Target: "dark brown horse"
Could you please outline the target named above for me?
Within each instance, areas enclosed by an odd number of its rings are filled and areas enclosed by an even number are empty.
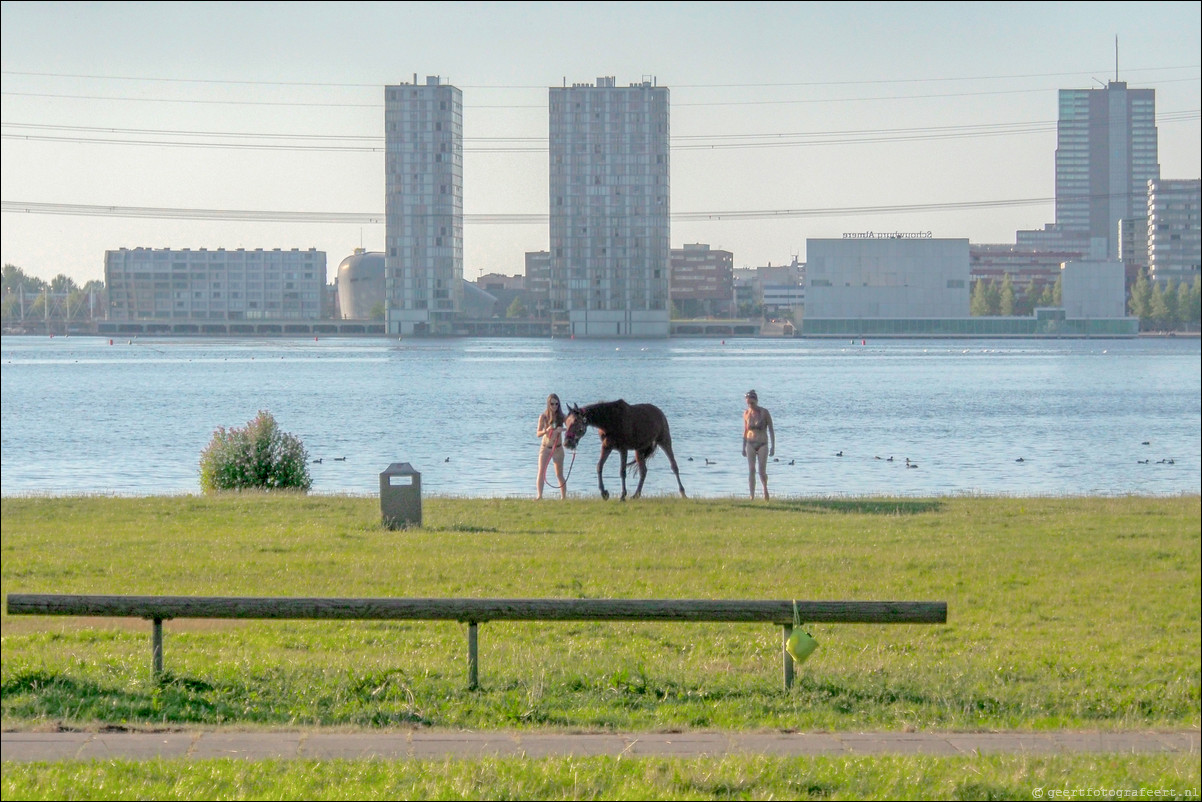
[[[632,450],[641,476],[632,498],[639,498],[647,473],[646,461],[659,446],[667,456],[678,483],[680,496],[686,496],[671,445],[671,437],[666,416],[659,408],[651,404],[629,404],[623,400],[609,402],[601,402],[581,407],[571,404],[564,426],[564,442],[567,448],[574,449],[586,432],[588,425],[596,428],[600,436],[602,448],[597,468],[598,482],[603,499],[610,498],[602,479],[603,466],[611,452],[617,449],[621,457],[622,501],[626,498],[627,453]]]

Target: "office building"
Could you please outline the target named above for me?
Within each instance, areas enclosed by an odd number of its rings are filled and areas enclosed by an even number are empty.
[[[669,90],[648,80],[618,88],[613,77],[600,77],[595,84],[581,83],[549,90],[551,310],[555,323],[563,322],[572,337],[666,337],[669,333],[670,233]]]
[[[686,244],[681,248],[671,249],[670,298],[681,318],[709,317],[734,317],[733,252],[713,248],[706,244]]]
[[[427,77],[425,85],[419,85],[415,74],[413,83],[385,86],[385,233],[386,327],[389,334],[453,334],[463,298],[463,228],[462,91],[436,76]]]
[[[1149,274],[1152,280],[1165,284],[1171,280],[1190,285],[1199,277],[1200,255],[1200,190],[1202,183],[1199,179],[1184,180],[1156,179],[1148,182],[1147,195],[1147,259]]]
[[[1119,221],[1145,217],[1147,181],[1159,178],[1158,137],[1155,121],[1155,89],[1128,89],[1126,82],[1112,81],[1103,89],[1060,89],[1055,164],[1055,224],[1040,232],[1019,232],[1017,244],[1061,250],[1073,250],[1092,260],[1120,260]]]
[[[312,249],[234,250],[125,248],[105,251],[105,285],[109,295],[108,321],[316,321],[323,317],[323,297],[326,280],[326,253]]]
[[[525,274],[526,281],[525,288],[534,305],[532,312],[536,317],[547,317],[550,310],[551,286],[551,260],[549,251],[525,252],[524,258]]]

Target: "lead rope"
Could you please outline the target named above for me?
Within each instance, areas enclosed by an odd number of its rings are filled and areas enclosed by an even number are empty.
[[[572,469],[577,452],[573,449],[573,455],[567,472],[565,476],[563,484],[553,483],[548,480],[546,475],[544,475],[544,485],[547,487],[553,487],[556,489],[566,489],[566,485],[572,471]],[[552,467],[553,459],[548,464],[548,468]]]

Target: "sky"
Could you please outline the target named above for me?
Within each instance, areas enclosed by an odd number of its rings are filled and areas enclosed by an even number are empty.
[[[930,3],[698,2],[114,3],[6,2],[0,3],[2,260],[42,279],[103,280],[104,251],[124,248],[314,248],[327,253],[327,282],[354,249],[384,250],[383,87],[438,76],[462,89],[464,108],[464,277],[524,273],[524,253],[548,248],[548,88],[613,76],[620,87],[646,79],[670,90],[672,247],[701,242],[733,253],[736,268],[804,261],[806,240],[865,231],[919,231],[981,243],[1014,243],[1016,231],[1054,223],[1054,161],[1059,89],[1099,88],[1116,78],[1156,92],[1161,177],[1198,179],[1202,132],[1202,5],[1195,2]]]

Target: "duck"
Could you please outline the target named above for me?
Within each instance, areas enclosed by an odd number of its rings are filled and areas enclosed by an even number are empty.
[[[313,465],[314,464],[320,464],[324,461],[323,460],[322,458],[319,458],[312,460]]]
[[[907,468],[918,468],[918,464],[913,462],[908,458],[905,459],[905,464]]]
[[[1023,457],[1020,457],[1016,459],[1015,462],[1021,463],[1025,461]]]
[[[836,452],[835,456],[840,457],[844,456],[843,451],[841,450],[837,452]]]

